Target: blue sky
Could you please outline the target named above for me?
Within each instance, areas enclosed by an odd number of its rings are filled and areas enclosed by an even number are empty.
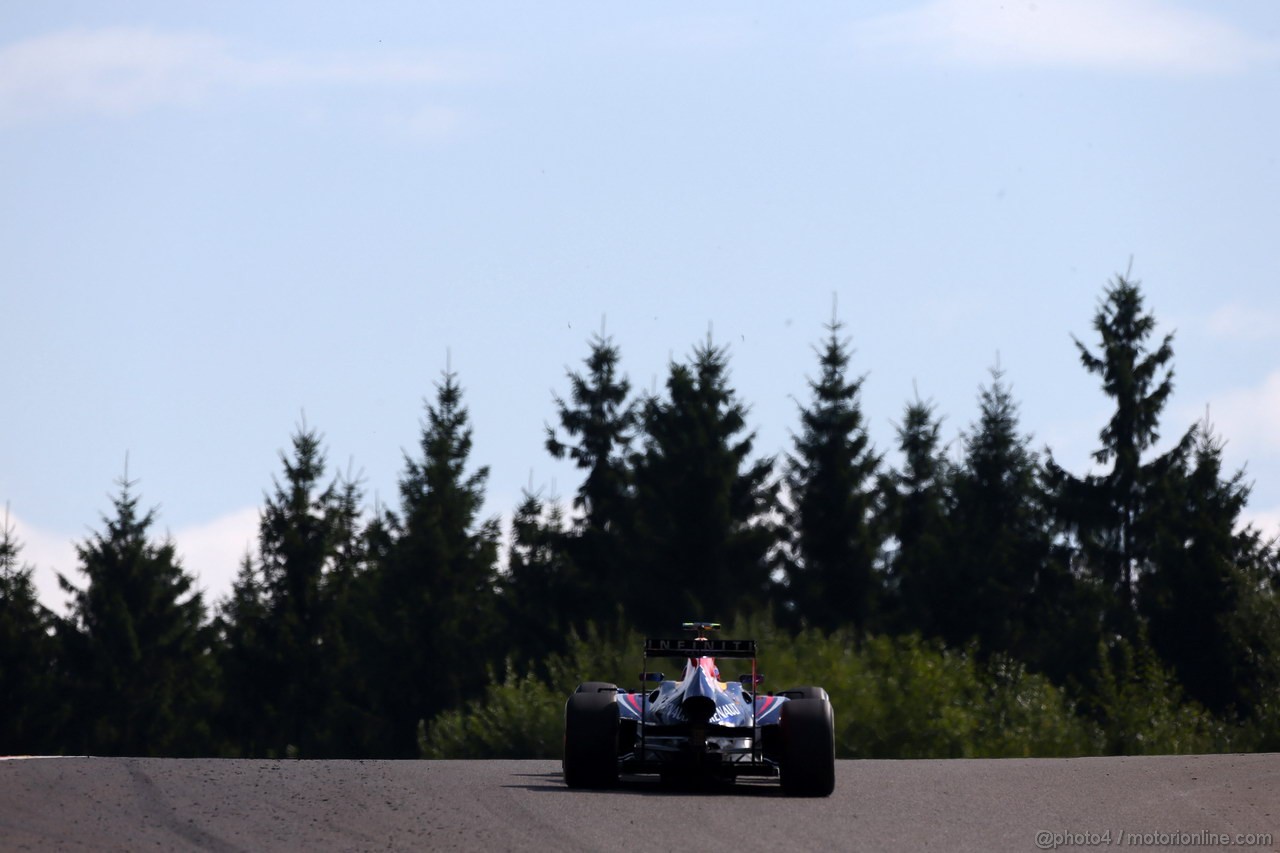
[[[935,402],[951,441],[975,419],[977,391],[998,357],[1035,443],[1081,473],[1110,410],[1097,382],[1080,368],[1070,335],[1092,343],[1091,319],[1106,282],[1131,264],[1163,331],[1175,331],[1176,390],[1163,424],[1171,437],[1210,412],[1233,464],[1255,483],[1249,518],[1280,532],[1280,8],[1268,2],[934,0],[852,4],[534,4],[94,3],[22,4],[0,20],[0,364],[5,380],[0,493],[48,604],[62,607],[53,572],[75,574],[74,545],[98,528],[125,467],[211,598],[220,597],[255,534],[257,510],[300,418],[324,433],[332,467],[362,472],[369,497],[394,504],[405,451],[416,449],[424,403],[448,359],[464,385],[475,431],[474,462],[490,466],[488,513],[508,515],[526,485],[571,496],[579,478],[543,451],[543,424],[603,322],[635,386],[648,391],[707,334],[730,347],[734,385],[748,404],[762,455],[786,451],[834,297],[853,344],[874,443],[889,451],[904,404],[916,394]]]

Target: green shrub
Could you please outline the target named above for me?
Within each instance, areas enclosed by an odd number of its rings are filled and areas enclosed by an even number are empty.
[[[1117,755],[1209,753],[1242,748],[1249,739],[1245,730],[1228,726],[1197,703],[1186,698],[1170,673],[1161,666],[1154,653],[1144,644],[1135,647],[1123,639],[1110,647],[1100,646],[1096,684],[1087,707],[1100,728],[1100,753]]]
[[[1247,725],[1228,725],[1188,699],[1149,649],[1121,642],[1101,650],[1096,677],[1079,710],[1064,691],[1017,662],[1000,656],[981,664],[972,650],[953,650],[915,636],[858,638],[846,631],[828,635],[810,629],[792,638],[765,619],[744,619],[726,629],[725,636],[756,638],[760,646],[760,670],[770,691],[815,684],[828,690],[835,710],[837,754],[843,758],[1041,757],[1098,754],[1169,754],[1276,748],[1280,701],[1262,702]],[[609,636],[592,628],[585,637],[573,637],[566,652],[543,662],[544,679],[508,670],[492,680],[480,702],[439,715],[420,737],[421,755],[430,758],[557,758],[561,752],[564,702],[579,682],[596,679],[634,688],[642,665],[640,635],[620,630]],[[739,661],[723,660],[724,678],[736,678]],[[678,677],[679,661],[663,662],[669,677]]]
[[[436,717],[420,736],[420,754],[426,759],[556,758],[561,753],[564,695],[532,677],[520,677],[509,671],[502,682],[490,684],[481,702],[468,708],[451,710]]]
[[[857,644],[852,635],[841,632],[828,636],[812,630],[791,638],[759,618],[731,626],[724,636],[754,636],[761,645],[761,670],[771,690],[814,684],[828,689],[836,712],[837,750],[840,757],[913,758],[1081,755],[1096,750],[1096,730],[1076,715],[1062,691],[1007,659],[980,668],[971,654],[947,650],[916,637],[874,637]],[[424,758],[554,758],[560,755],[564,704],[569,693],[583,680],[609,681],[628,687],[635,685],[642,665],[640,635],[622,631],[612,639],[593,630],[584,638],[573,638],[566,653],[545,661],[546,681],[508,670],[500,682],[496,678],[478,704],[442,714],[427,727],[420,743]],[[733,679],[735,661],[726,659],[724,677]]]
[[[1065,694],[1041,676],[1028,674],[1023,666],[1001,659],[980,667],[971,653],[949,650],[915,636],[866,638],[860,642],[847,631],[827,636],[810,629],[791,639],[763,621],[735,626],[735,633],[754,632],[761,642],[761,670],[777,690],[804,684],[822,685],[831,696],[836,715],[837,753],[844,758],[917,758],[1076,755],[1092,751],[1091,728],[1077,717]]]
[[[515,673],[509,663],[501,682],[493,678],[480,702],[442,713],[422,729],[419,739],[420,754],[425,758],[444,759],[531,758],[559,758],[562,750],[564,704],[579,683],[589,680],[608,681],[629,687],[637,682],[641,663],[641,638],[632,632],[619,631],[619,638],[610,638],[591,626],[585,638],[573,637],[567,652],[544,661],[546,680]]]

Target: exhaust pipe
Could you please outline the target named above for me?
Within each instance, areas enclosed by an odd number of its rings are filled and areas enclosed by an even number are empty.
[[[712,697],[697,695],[688,697],[681,704],[682,713],[689,722],[695,724],[705,724],[710,720],[716,709],[716,703]]]

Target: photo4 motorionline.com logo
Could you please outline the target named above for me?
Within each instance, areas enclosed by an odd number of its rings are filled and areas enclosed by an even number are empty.
[[[1120,830],[1106,830],[1101,832],[1057,831],[1040,830],[1036,835],[1036,846],[1043,850],[1055,850],[1060,848],[1105,846],[1156,847],[1205,847],[1209,846],[1228,847],[1257,847],[1272,845],[1274,833],[1225,833],[1206,830],[1135,832]]]

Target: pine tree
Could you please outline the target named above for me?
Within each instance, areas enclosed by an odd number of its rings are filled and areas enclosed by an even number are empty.
[[[214,624],[218,639],[215,647],[221,676],[221,703],[216,725],[220,753],[228,757],[264,757],[276,754],[276,713],[273,707],[268,707],[266,697],[274,695],[278,689],[277,673],[268,661],[271,645],[270,605],[260,571],[251,554],[245,554],[229,596],[219,604]]]
[[[240,680],[227,688],[243,703],[236,709],[246,718],[234,726],[251,737],[238,748],[248,754],[313,757],[347,754],[353,733],[346,709],[361,689],[350,683],[360,670],[353,662],[358,607],[352,599],[363,565],[359,486],[355,481],[325,480],[326,462],[319,433],[303,424],[291,438],[292,454],[280,453],[284,480],[276,479],[260,514],[258,558],[242,568],[227,608],[224,653],[228,677]]]
[[[61,713],[58,700],[57,649],[52,634],[56,618],[39,601],[32,578],[33,568],[19,563],[21,547],[10,524],[6,507],[4,525],[0,530],[0,696],[5,697],[5,710],[0,716],[0,755],[43,754],[56,751],[58,747],[55,740],[56,724]]]
[[[577,515],[572,530],[546,531],[545,558],[561,565],[561,592],[569,623],[582,628],[587,623],[608,624],[617,618],[618,590],[625,585],[626,558],[622,551],[621,533],[628,527],[631,508],[631,474],[626,459],[638,422],[637,404],[630,398],[630,383],[619,371],[619,351],[612,339],[599,334],[590,341],[590,352],[585,362],[586,374],[569,372],[570,402],[554,397],[564,441],[553,427],[547,426],[546,449],[556,459],[570,458],[585,476],[573,502]]]
[[[349,473],[337,483],[328,510],[331,545],[330,561],[322,578],[321,597],[325,605],[319,636],[330,686],[330,699],[324,710],[322,752],[328,758],[356,758],[371,754],[379,740],[385,722],[375,713],[376,699],[368,658],[377,653],[377,604],[370,552],[370,530],[363,520],[363,493],[358,479]]]
[[[63,637],[68,650],[75,713],[69,722],[70,750],[91,754],[154,756],[200,755],[210,749],[210,723],[215,711],[215,670],[211,648],[212,632],[206,621],[202,595],[180,565],[172,540],[153,542],[147,537],[154,520],[154,510],[140,515],[131,480],[123,479],[114,502],[115,517],[104,517],[105,528],[77,548],[81,571],[88,579],[87,587],[80,590],[60,575],[62,587],[71,595],[71,617]]]
[[[577,568],[564,545],[566,538],[563,514],[556,501],[545,502],[536,492],[526,490],[513,518],[511,540],[501,609],[510,643],[509,657],[537,667],[552,654],[564,651],[571,631],[586,632],[587,615],[600,609],[600,603],[587,600],[590,587],[579,579]]]
[[[964,439],[964,459],[954,477],[951,560],[954,572],[950,606],[941,611],[939,627],[946,642],[957,647],[975,637],[985,653],[1005,652],[1039,667],[1046,665],[1047,649],[1055,645],[1054,638],[1069,630],[1045,596],[1049,588],[1057,600],[1067,593],[1072,580],[1063,562],[1056,558],[1047,497],[1042,490],[1038,458],[1030,448],[1030,438],[1020,433],[1018,408],[999,368],[993,368],[991,385],[980,390],[980,417]]]
[[[587,374],[568,372],[571,404],[556,396],[555,403],[560,424],[568,439],[577,439],[576,445],[561,441],[554,428],[547,426],[546,450],[556,459],[570,458],[578,468],[587,472],[573,504],[581,514],[580,524],[588,530],[606,532],[614,528],[627,507],[629,477],[625,458],[637,423],[638,416],[635,403],[629,400],[630,383],[619,371],[620,351],[610,338],[598,335],[590,341],[590,352],[585,362]]]
[[[1274,609],[1277,597],[1265,582],[1266,547],[1257,531],[1240,523],[1250,490],[1241,471],[1228,478],[1223,475],[1222,452],[1225,442],[1215,435],[1206,418],[1188,463],[1173,473],[1169,499],[1158,507],[1164,521],[1153,549],[1153,568],[1144,578],[1139,591],[1140,612],[1146,617],[1151,644],[1191,696],[1218,714],[1232,709],[1247,715],[1276,690],[1264,686],[1277,684],[1280,639],[1273,620],[1259,622],[1250,616],[1268,608],[1256,606],[1251,599],[1260,599]]]
[[[941,421],[935,415],[933,405],[917,399],[906,407],[903,422],[897,429],[899,448],[903,457],[902,468],[892,473],[886,486],[890,531],[897,544],[889,559],[889,583],[893,604],[886,616],[888,626],[900,632],[918,631],[928,636],[941,636],[944,622],[943,611],[952,606],[952,597],[959,582],[949,549],[949,466],[940,445]]]
[[[634,568],[628,574],[630,585],[624,601],[629,617],[642,628],[662,629],[687,618],[721,618],[766,607],[770,599],[769,552],[776,538],[768,514],[776,505],[776,486],[772,481],[772,457],[751,461],[755,433],[746,432],[746,410],[728,383],[727,350],[709,342],[696,348],[689,364],[672,363],[666,386],[667,399],[651,398],[643,405],[644,447],[633,459],[636,482],[637,516],[627,542]]]
[[[496,590],[499,529],[496,519],[481,520],[486,466],[467,474],[473,439],[456,374],[447,371],[437,386],[436,402],[428,407],[418,459],[406,458],[406,471],[400,482],[401,512],[394,520],[393,540],[380,571],[380,605],[383,627],[384,703],[389,719],[389,754],[408,758],[417,755],[418,724],[482,690],[487,680],[486,666],[499,657]]]
[[[293,437],[293,458],[281,454],[285,475],[284,483],[277,480],[261,514],[259,538],[260,567],[269,605],[269,659],[278,693],[267,700],[277,715],[276,754],[286,754],[292,746],[298,757],[315,757],[317,711],[328,703],[331,686],[326,679],[324,651],[319,645],[324,617],[320,586],[332,549],[332,528],[329,513],[335,497],[334,487],[321,485],[326,464],[317,432],[302,426]]]
[[[1077,541],[1084,570],[1099,581],[1111,599],[1106,609],[1109,629],[1135,641],[1137,637],[1135,598],[1140,576],[1150,567],[1151,549],[1163,520],[1153,509],[1176,469],[1183,463],[1194,439],[1194,425],[1170,450],[1144,463],[1142,456],[1159,441],[1159,417],[1173,389],[1172,334],[1167,335],[1153,351],[1146,344],[1157,325],[1153,316],[1145,312],[1138,282],[1120,276],[1109,285],[1093,322],[1101,341],[1101,355],[1096,355],[1076,338],[1075,343],[1085,369],[1102,378],[1104,392],[1113,400],[1117,410],[1100,433],[1101,447],[1092,456],[1099,465],[1112,465],[1108,473],[1077,478],[1064,471],[1050,458],[1046,466],[1051,484],[1057,494],[1060,515]]]
[[[303,424],[292,437],[292,454],[280,454],[285,477],[276,480],[260,514],[258,554],[247,558],[219,618],[223,640],[220,645],[229,703],[224,718],[233,753],[246,755],[316,757],[350,754],[354,735],[348,705],[360,701],[361,686],[352,683],[362,669],[355,663],[359,614],[366,604],[354,602],[355,591],[363,566],[359,486],[355,481],[325,480],[326,462],[319,433]]]
[[[1280,751],[1280,539],[1263,540],[1256,530],[1249,528],[1244,533],[1244,549],[1249,558],[1237,563],[1234,580],[1240,592],[1236,609],[1227,617],[1226,624],[1233,656],[1231,666],[1234,709],[1239,716],[1255,721],[1262,734],[1257,749],[1268,751]]]
[[[785,580],[783,619],[794,624],[808,624],[829,632],[849,624],[859,631],[867,630],[881,580],[876,569],[884,537],[880,524],[878,478],[881,459],[872,448],[859,403],[863,376],[850,380],[847,375],[850,356],[847,339],[840,338],[841,323],[833,318],[825,345],[819,352],[820,378],[809,382],[813,398],[809,407],[800,410],[802,432],[794,438],[795,453],[788,456],[785,481],[788,504],[785,515],[790,540],[780,556]]]

